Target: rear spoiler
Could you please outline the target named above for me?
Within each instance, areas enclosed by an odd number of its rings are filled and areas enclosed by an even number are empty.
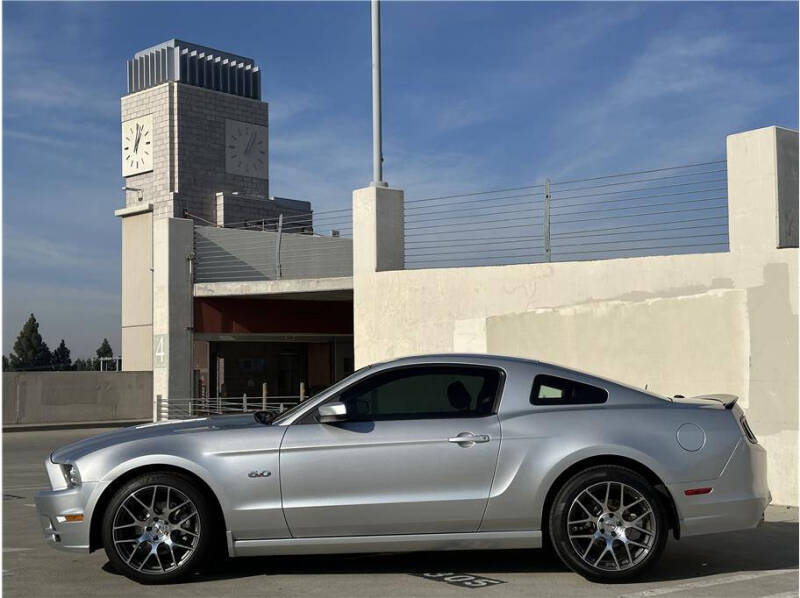
[[[700,395],[691,398],[696,399],[704,399],[716,401],[722,403],[726,409],[731,410],[737,401],[739,397],[735,395],[727,394],[710,394],[708,395]]]

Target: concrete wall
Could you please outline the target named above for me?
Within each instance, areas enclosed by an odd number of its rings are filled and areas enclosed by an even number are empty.
[[[730,393],[739,395],[753,429],[770,454],[770,485],[775,503],[797,505],[798,349],[798,249],[779,247],[779,228],[796,227],[797,169],[779,167],[785,163],[781,151],[797,152],[797,133],[771,127],[730,136],[727,143],[730,252],[505,266],[396,271],[357,268],[354,277],[354,326],[356,367],[405,355],[434,352],[486,352],[546,360],[637,385],[664,394]],[[359,243],[376,235],[369,227],[378,226],[364,193],[374,202],[381,200],[380,191],[369,188],[354,192],[355,263],[376,263],[374,256],[360,256],[361,251],[397,252],[398,240],[392,236],[384,243]]]
[[[121,264],[121,309],[123,370],[128,371],[152,371],[152,315],[153,311],[152,294],[152,251],[153,247],[152,228],[152,211],[148,204],[141,208],[135,206],[116,212],[122,219],[122,254],[124,258]]]
[[[192,361],[193,341],[191,335],[193,319],[192,276],[190,269],[190,257],[193,252],[193,221],[188,219],[169,218],[155,221],[153,229],[154,243],[153,299],[153,397],[190,398],[192,394]],[[154,409],[152,415],[155,421],[158,415]]]
[[[150,418],[152,413],[152,374],[148,372],[3,372],[3,425],[144,420]]]

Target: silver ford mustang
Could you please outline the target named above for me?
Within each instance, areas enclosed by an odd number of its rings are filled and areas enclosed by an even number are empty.
[[[171,582],[201,568],[214,549],[222,548],[230,556],[521,548],[550,545],[568,567],[590,579],[611,582],[639,574],[657,561],[671,532],[675,538],[756,527],[769,501],[765,456],[733,395],[666,398],[586,374],[535,361],[477,355],[431,355],[369,366],[277,417],[265,412],[143,425],[101,435],[55,450],[45,463],[52,488],[35,495],[45,538],[56,548],[86,552],[104,548],[114,568],[138,582]]]

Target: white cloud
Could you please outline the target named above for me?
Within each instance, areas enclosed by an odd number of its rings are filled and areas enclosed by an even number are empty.
[[[651,40],[645,49],[619,77],[592,95],[564,107],[560,121],[555,126],[559,134],[546,165],[555,177],[602,173],[604,168],[615,168],[623,160],[633,158],[632,170],[644,165],[666,166],[723,157],[725,136],[753,126],[751,119],[755,109],[778,99],[787,92],[761,78],[757,69],[740,69],[725,58],[748,51],[747,42],[721,33],[702,35],[678,27],[677,31],[668,32]],[[766,60],[768,55],[762,47],[759,52]]]
[[[65,272],[71,269],[82,272],[82,276],[103,277],[114,276],[118,270],[118,264],[110,261],[107,254],[99,255],[92,253],[88,247],[69,242],[65,243],[55,242],[41,236],[21,233],[16,231],[7,231],[4,237],[4,258],[13,260],[16,268],[35,269],[42,271]]]
[[[269,94],[268,100],[269,104],[269,113],[270,123],[281,123],[292,119],[297,116],[319,108],[322,104],[321,98],[311,93],[305,92],[282,89]]]
[[[29,112],[41,110],[71,111],[74,119],[76,109],[79,115],[106,119],[119,120],[119,102],[108,85],[99,82],[104,80],[98,74],[88,69],[78,69],[68,78],[33,60],[33,64],[26,64],[24,72],[21,68],[12,68],[6,75],[7,81],[14,81],[6,86],[7,102],[17,105],[17,111],[23,107]]]
[[[3,128],[3,135],[5,139],[14,139],[26,142],[51,146],[61,148],[67,147],[77,149],[84,145],[76,140],[70,140],[51,135],[38,134],[6,128]]]

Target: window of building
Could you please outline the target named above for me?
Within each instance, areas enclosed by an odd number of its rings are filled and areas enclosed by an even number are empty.
[[[609,395],[605,389],[563,378],[547,375],[537,375],[534,380],[530,401],[533,405],[568,405],[605,403]]]
[[[333,400],[338,400],[347,405],[348,421],[368,421],[476,417],[488,415],[495,412],[501,384],[501,371],[492,368],[454,365],[434,365],[400,368],[377,374],[347,389]]]

